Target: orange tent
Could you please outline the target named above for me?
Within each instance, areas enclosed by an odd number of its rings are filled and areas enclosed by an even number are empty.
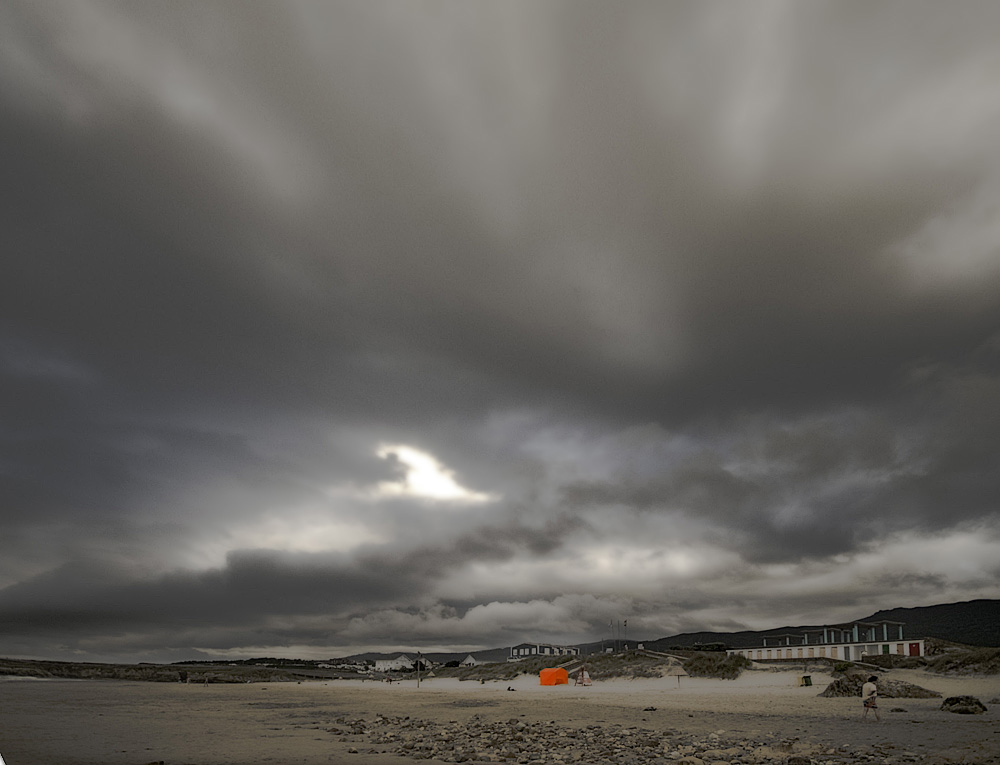
[[[562,668],[547,668],[540,671],[540,684],[552,686],[562,684],[568,684],[568,671]]]

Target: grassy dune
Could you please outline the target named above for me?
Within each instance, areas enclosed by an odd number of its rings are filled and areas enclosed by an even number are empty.
[[[631,652],[624,654],[600,654],[579,658],[553,656],[547,657],[535,657],[516,662],[492,663],[469,667],[434,669],[437,677],[454,677],[464,680],[478,681],[511,680],[520,675],[537,674],[542,668],[566,665],[574,673],[581,663],[585,664],[590,677],[595,680],[618,678],[655,678],[665,676],[672,663],[668,658],[636,652]],[[751,665],[744,657],[730,657],[725,654],[688,652],[692,655],[682,660],[686,673],[693,676],[733,679],[739,676],[741,671]]]

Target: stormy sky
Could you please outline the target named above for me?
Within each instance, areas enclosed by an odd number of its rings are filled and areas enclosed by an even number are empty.
[[[886,608],[1000,597],[1000,5],[992,2],[597,2],[577,1],[125,2],[8,0],[0,11],[0,656],[133,661],[273,655],[325,658],[367,649],[464,651],[530,640],[576,643],[610,637],[609,622],[628,619],[630,637],[838,622]]]

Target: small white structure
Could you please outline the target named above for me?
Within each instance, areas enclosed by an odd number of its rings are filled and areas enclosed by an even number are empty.
[[[412,670],[415,666],[415,661],[404,654],[392,659],[380,659],[375,661],[375,672],[386,672],[404,670]]]
[[[511,647],[508,661],[517,661],[528,658],[532,656],[543,656],[548,655],[557,656],[561,656],[565,655],[572,656],[580,655],[580,649],[572,646],[561,646],[549,644],[537,644],[524,643]]]
[[[471,653],[465,659],[460,662],[460,666],[467,667],[476,666],[486,663],[476,659]]]

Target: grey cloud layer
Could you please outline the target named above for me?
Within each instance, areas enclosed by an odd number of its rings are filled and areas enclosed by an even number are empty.
[[[867,610],[871,581],[882,581],[905,605],[997,594],[996,575],[967,534],[995,544],[1000,492],[1000,243],[996,27],[1000,10],[991,3],[967,4],[963,14],[933,3],[789,4],[413,3],[10,3],[0,10],[0,237],[8,256],[0,286],[0,512],[0,607],[27,648],[34,628],[87,636],[90,652],[251,646],[256,623],[275,644],[346,645],[350,640],[475,642],[515,622],[527,638],[551,615],[591,609],[560,636],[567,640],[627,608],[651,631],[736,624],[780,608],[737,586],[772,566],[821,566],[886,551],[905,570],[842,579],[824,568],[807,599],[785,591],[782,602],[808,616],[806,602]],[[414,499],[374,500],[364,492],[399,477],[399,466],[374,456],[378,443],[409,443],[434,455],[468,487],[503,499],[457,510]],[[932,533],[952,538],[975,570],[918,572],[911,546]],[[150,629],[149,638],[95,649],[114,626]],[[698,556],[710,566],[695,585],[687,573]],[[187,601],[200,604],[191,623],[177,627]],[[79,604],[59,593],[79,582]]]

